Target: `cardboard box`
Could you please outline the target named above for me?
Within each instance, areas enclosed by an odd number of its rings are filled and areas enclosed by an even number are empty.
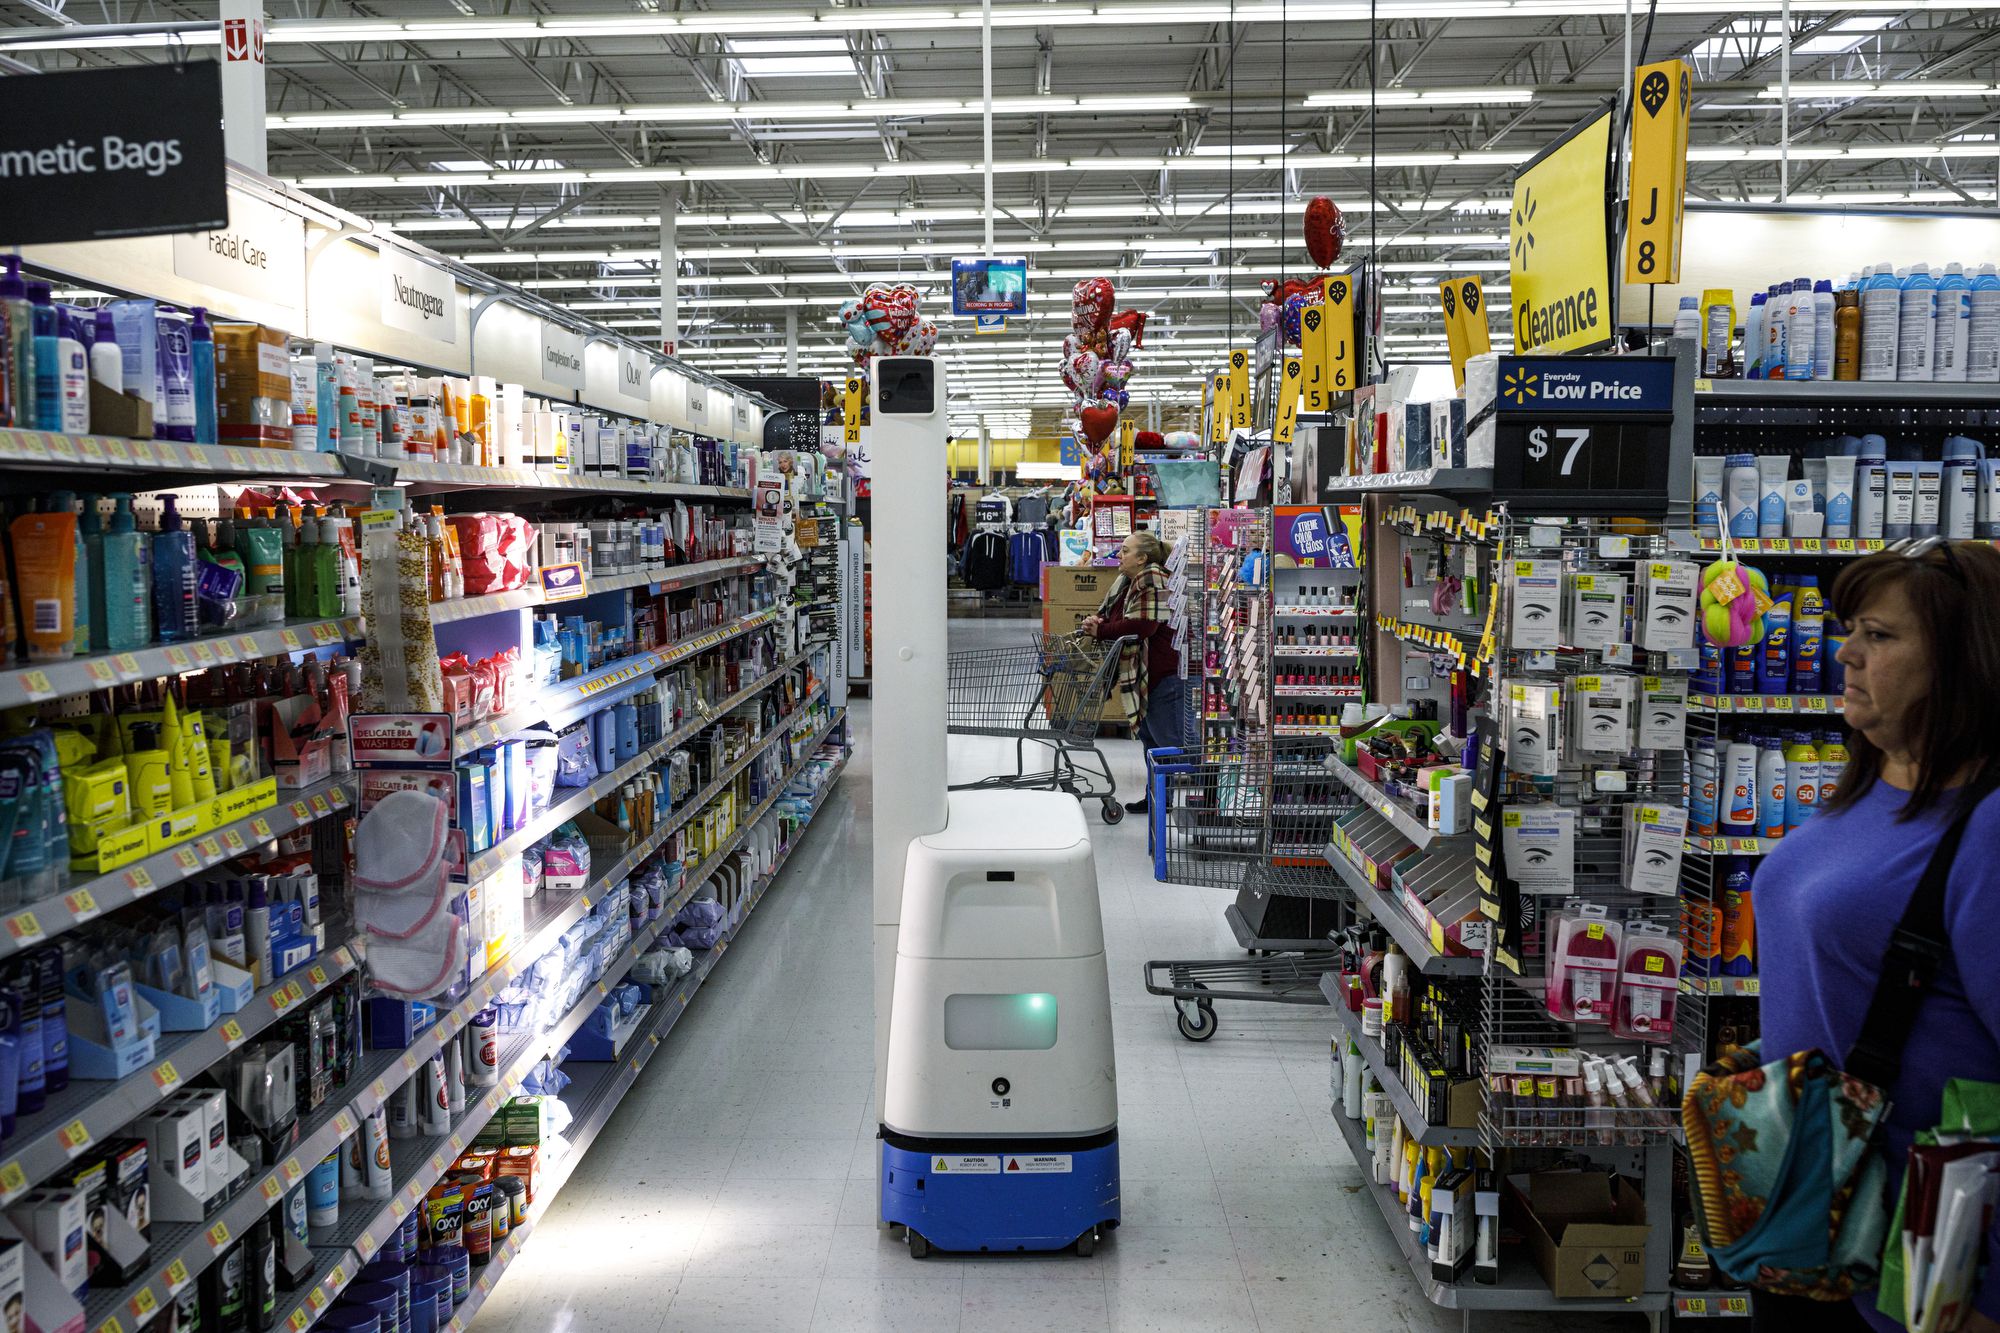
[[[1650,1229],[1645,1220],[1645,1203],[1637,1188],[1624,1179],[1593,1171],[1550,1171],[1508,1176],[1508,1192],[1516,1224],[1527,1239],[1535,1264],[1557,1298],[1632,1298],[1645,1290],[1645,1252]]]
[[[1087,608],[1085,613],[1094,612],[1110,590],[1118,575],[1117,568],[1095,566],[1073,567],[1045,564],[1042,569],[1042,597],[1045,604]]]
[[[1075,631],[1084,620],[1095,613],[1095,604],[1088,605],[1045,602],[1042,615],[1044,634],[1050,636],[1063,636]]]

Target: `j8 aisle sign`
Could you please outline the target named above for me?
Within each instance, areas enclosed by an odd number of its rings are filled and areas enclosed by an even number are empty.
[[[214,62],[190,62],[181,65],[137,66],[0,78],[0,245],[11,246],[221,229],[229,223],[224,161],[220,76]]]

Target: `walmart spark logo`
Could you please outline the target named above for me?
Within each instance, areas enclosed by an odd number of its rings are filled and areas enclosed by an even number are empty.
[[[1513,254],[1516,267],[1524,273],[1528,265],[1527,261],[1535,245],[1535,239],[1531,227],[1538,207],[1531,188],[1524,190],[1516,203],[1513,214],[1514,231]]]
[[[1519,366],[1508,371],[1503,379],[1502,393],[1515,407],[1540,397],[1540,376]]]

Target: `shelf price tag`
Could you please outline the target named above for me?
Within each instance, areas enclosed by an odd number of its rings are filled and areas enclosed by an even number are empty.
[[[371,1259],[377,1248],[377,1242],[371,1234],[364,1232],[357,1240],[356,1247],[364,1261]]]
[[[341,639],[341,631],[338,624],[328,621],[316,622],[312,627],[311,633],[315,643],[322,646],[336,642]]]
[[[65,896],[64,902],[74,921],[80,923],[97,914],[100,910],[93,896],[88,889],[80,889]]]
[[[356,1123],[350,1112],[343,1110],[335,1118],[334,1124],[339,1135],[345,1137],[353,1133]]]
[[[222,842],[231,854],[240,854],[247,850],[248,844],[240,832],[230,828],[221,835]]]
[[[235,644],[226,638],[218,638],[208,645],[217,660],[228,663],[233,663],[238,660],[239,654]]]
[[[222,1024],[220,1029],[225,1042],[226,1049],[233,1049],[245,1040],[245,1035],[238,1022],[232,1018]]]
[[[174,859],[184,872],[191,873],[201,868],[201,859],[191,847],[181,846],[174,851]]]
[[[223,855],[222,848],[217,839],[211,836],[203,838],[196,843],[197,849],[205,860],[213,861],[221,859]]]
[[[289,651],[298,651],[303,649],[304,645],[297,632],[291,629],[283,629],[280,634],[280,640],[284,648]]]
[[[0,1200],[10,1200],[28,1189],[29,1185],[24,1171],[17,1161],[12,1161],[0,1166]]]
[[[308,1294],[307,1303],[315,1313],[323,1308],[328,1299],[324,1287],[316,1287]]]
[[[41,938],[43,932],[33,912],[20,912],[8,918],[6,922],[7,933],[16,943],[25,945]]]
[[[193,659],[187,651],[178,647],[170,647],[165,650],[165,656],[168,663],[178,671],[185,671],[191,669],[193,665]]]
[[[1707,1311],[1707,1302],[1705,1297],[1682,1297],[1677,1302],[1678,1312],[1686,1316],[1693,1316],[1697,1317],[1705,1315]]]
[[[261,816],[252,820],[250,827],[253,835],[261,842],[269,842],[275,837],[268,821]]]
[[[296,800],[290,805],[289,810],[295,821],[302,824],[310,820],[312,811],[309,804],[303,800]]]
[[[69,1157],[74,1158],[91,1144],[91,1134],[84,1122],[79,1118],[62,1127],[57,1134],[58,1140]]]
[[[163,1062],[152,1071],[152,1080],[162,1094],[169,1092],[181,1082],[181,1077],[171,1060]]]
[[[328,976],[323,966],[315,964],[309,970],[308,975],[315,987],[323,987],[328,984]]]
[[[177,1294],[191,1279],[184,1260],[176,1259],[166,1270],[163,1278],[171,1294]]]
[[[95,685],[110,685],[116,683],[117,679],[116,673],[108,663],[101,661],[91,661],[86,664],[86,671]]]
[[[150,1285],[142,1288],[129,1302],[129,1307],[135,1319],[142,1320],[152,1314],[157,1309],[157,1301]]]
[[[301,1307],[295,1310],[286,1323],[289,1329],[294,1333],[302,1333],[310,1321],[310,1316],[305,1308]]]
[[[336,1290],[345,1286],[348,1280],[343,1263],[335,1267],[329,1274],[328,1283]]]
[[[226,1222],[218,1221],[206,1233],[206,1238],[211,1250],[219,1252],[231,1240],[231,1234]]]
[[[122,1324],[117,1316],[114,1314],[106,1317],[96,1328],[95,1333],[124,1333]]]
[[[19,676],[19,683],[31,701],[39,701],[55,697],[55,691],[47,674],[40,670],[25,672]]]
[[[283,1185],[276,1176],[268,1176],[261,1182],[260,1191],[267,1203],[276,1201],[283,1192]]]
[[[315,815],[322,816],[330,812],[332,808],[326,797],[322,794],[315,794],[310,799],[311,809]]]
[[[1749,1312],[1749,1303],[1748,1298],[1742,1296],[1722,1297],[1719,1302],[1721,1310],[1725,1315],[1740,1316],[1747,1316]]]

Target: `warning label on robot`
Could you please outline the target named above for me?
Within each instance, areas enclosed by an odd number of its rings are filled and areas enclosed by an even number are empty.
[[[976,1155],[968,1156],[934,1156],[932,1169],[933,1173],[964,1174],[998,1174],[1002,1171],[1000,1157]]]
[[[1072,1159],[1069,1154],[1056,1155],[1010,1156],[1006,1158],[1005,1172],[1010,1173],[1033,1174],[1067,1174],[1072,1172]]]

